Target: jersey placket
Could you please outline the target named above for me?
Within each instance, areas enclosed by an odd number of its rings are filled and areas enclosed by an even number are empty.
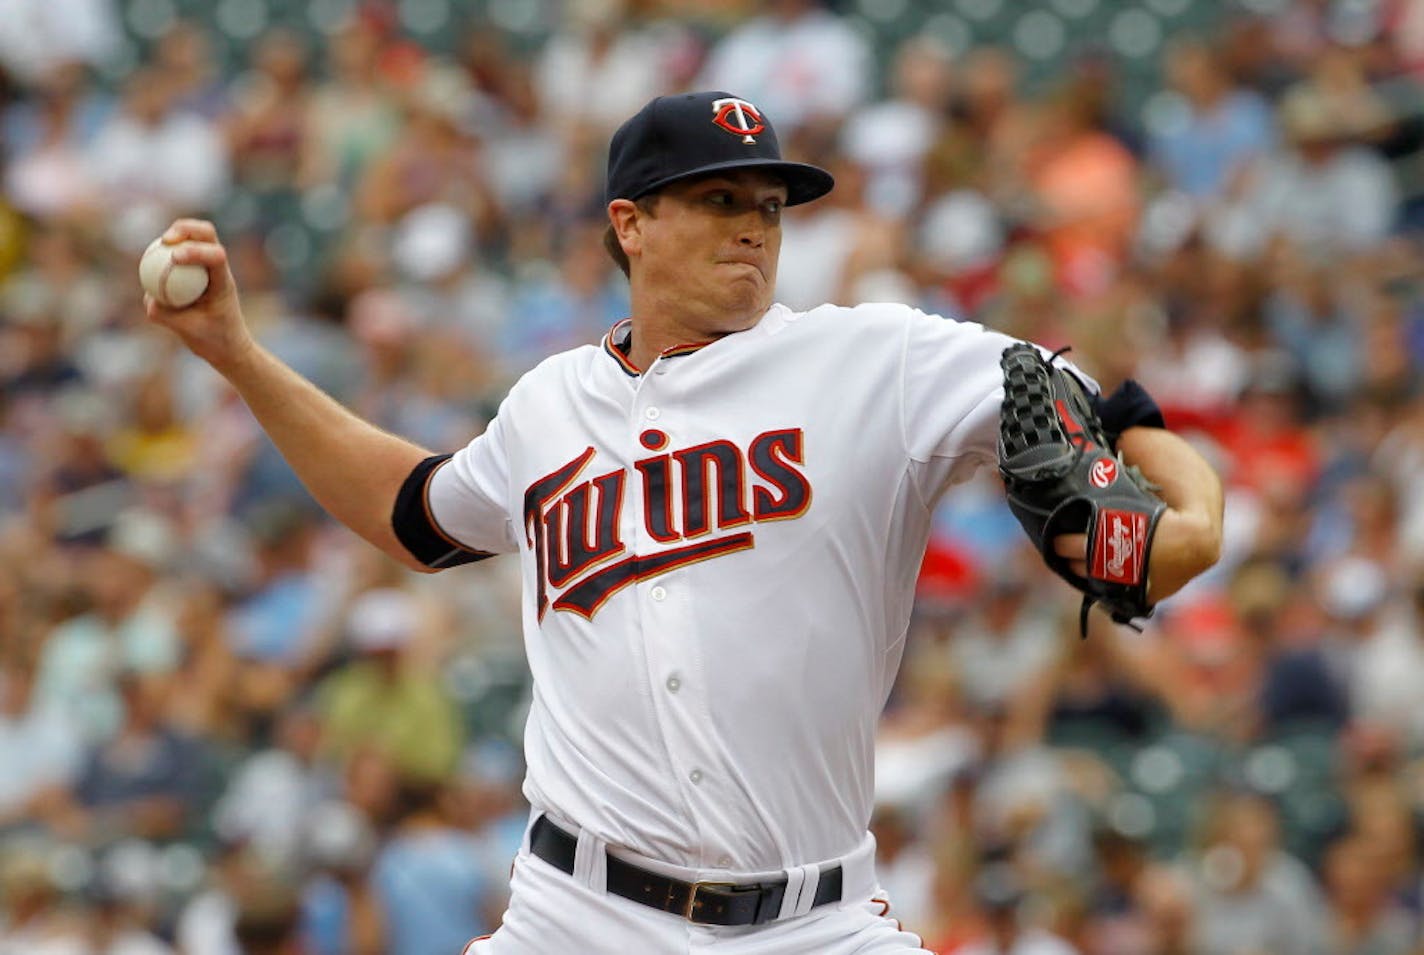
[[[638,582],[633,591],[654,708],[676,788],[680,792],[702,865],[726,867],[731,861],[718,850],[718,822],[727,810],[720,803],[722,765],[710,718],[710,701],[699,654],[690,579],[699,565],[695,564]],[[678,433],[682,420],[665,376],[676,359],[658,358],[639,383],[629,419],[639,457],[687,445],[687,435]],[[641,557],[679,544],[655,541],[649,534],[643,515],[647,502],[640,485],[628,517],[628,537]],[[674,519],[681,518],[681,498],[674,493]],[[655,449],[648,446],[660,437],[663,443]]]

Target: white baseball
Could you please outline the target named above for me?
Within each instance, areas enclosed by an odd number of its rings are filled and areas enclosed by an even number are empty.
[[[184,246],[186,242],[165,244],[160,237],[147,247],[139,264],[139,273],[142,286],[159,304],[173,308],[184,308],[196,301],[204,292],[208,284],[208,274],[206,268],[200,265],[175,263],[172,258],[174,251]]]

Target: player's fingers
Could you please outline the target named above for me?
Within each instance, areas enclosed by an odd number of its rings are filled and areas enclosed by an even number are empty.
[[[175,264],[194,264],[201,265],[211,270],[221,268],[227,264],[226,248],[216,242],[199,240],[188,242],[173,252],[172,259]]]
[[[171,328],[175,327],[174,319],[188,309],[170,308],[159,303],[149,294],[145,293],[143,302],[146,315],[149,320],[158,324]]]
[[[227,293],[232,283],[231,274],[228,267],[228,258],[226,250],[221,244],[213,241],[190,241],[174,250],[172,257],[175,264],[182,265],[199,265],[208,271],[208,284],[201,297],[189,307],[196,307],[214,301]]]
[[[217,231],[215,226],[211,221],[192,218],[181,218],[174,221],[163,234],[163,241],[168,244],[173,244],[185,240],[194,240],[208,242],[217,242]]]
[[[1053,548],[1057,556],[1073,561],[1084,562],[1086,558],[1088,538],[1086,534],[1065,534],[1054,537]]]

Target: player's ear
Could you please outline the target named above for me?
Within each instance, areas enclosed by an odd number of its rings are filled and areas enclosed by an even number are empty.
[[[626,199],[615,199],[609,203],[608,212],[611,227],[618,242],[626,255],[636,255],[641,251],[642,233],[641,229],[644,213],[634,201]]]

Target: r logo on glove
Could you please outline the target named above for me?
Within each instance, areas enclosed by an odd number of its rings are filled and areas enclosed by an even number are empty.
[[[1118,470],[1115,460],[1103,458],[1094,461],[1089,473],[1089,482],[1100,489],[1105,489],[1116,481]]]

